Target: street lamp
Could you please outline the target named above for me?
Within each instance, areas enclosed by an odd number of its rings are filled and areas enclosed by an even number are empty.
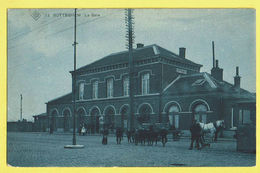
[[[72,88],[73,92],[72,91],[73,103],[73,134],[72,145],[67,145],[63,147],[66,148],[74,149],[79,148],[84,148],[84,145],[76,145],[76,133],[75,129],[76,123],[76,44],[77,46],[76,37],[76,21],[77,9],[75,9],[75,15],[74,19],[75,17],[74,24],[74,43],[72,44],[74,47],[74,70],[72,74],[73,80],[73,84]]]

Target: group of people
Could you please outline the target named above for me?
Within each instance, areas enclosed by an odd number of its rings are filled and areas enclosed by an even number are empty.
[[[168,140],[167,141],[168,130],[165,128],[160,128],[154,129],[153,126],[149,126],[149,128],[144,129],[146,128],[141,127],[137,129],[129,130],[126,131],[126,135],[127,137],[128,143],[133,143],[136,145],[140,144],[145,146],[146,142],[149,145],[153,145],[153,143],[157,144],[157,142],[161,140],[161,141],[164,147]],[[195,146],[198,150],[206,146],[210,146],[210,144],[205,141],[204,138],[205,127],[207,127],[210,131],[214,133],[215,137],[214,138],[216,141],[218,131],[224,127],[224,122],[223,120],[219,120],[213,123],[205,124],[202,126],[200,125],[204,123],[197,122],[196,120],[193,120],[190,128],[191,136],[191,141],[189,149],[192,150],[194,142],[195,142]],[[115,132],[117,145],[122,143],[124,131],[122,127],[118,127]],[[109,130],[108,128],[104,128],[102,132],[103,136],[102,141],[103,146],[108,144],[108,138]],[[84,123],[79,130],[79,134],[84,136],[87,132]],[[181,133],[181,131],[174,129],[169,129],[174,132],[173,133],[173,139],[177,138]]]
[[[144,146],[146,142],[149,145],[153,145],[153,143],[157,143],[160,139],[164,147],[168,139],[167,138],[168,130],[165,128],[163,128],[159,130],[153,130],[152,126],[148,129],[140,128],[139,129],[127,130],[126,133],[128,143],[133,143],[136,145],[140,144]],[[116,140],[117,144],[121,144],[121,140],[122,142],[124,132],[122,128],[118,127],[116,130],[115,134],[116,136]],[[107,143],[108,132],[109,132],[107,128],[105,128],[102,133],[103,134],[102,143],[104,145],[108,144]]]
[[[123,129],[119,127],[117,128],[116,129],[116,140],[117,144],[121,144],[121,142],[123,138]],[[103,134],[102,143],[103,145],[107,145],[108,141],[108,136],[109,132],[108,128],[104,128],[103,132],[101,133]]]

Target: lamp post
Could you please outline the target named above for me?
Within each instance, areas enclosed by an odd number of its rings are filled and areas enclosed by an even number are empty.
[[[74,26],[74,43],[72,44],[74,47],[74,69],[72,74],[73,80],[72,92],[73,104],[73,132],[72,145],[67,145],[63,147],[65,148],[84,148],[84,145],[76,145],[76,129],[75,131],[76,125],[76,46],[78,43],[76,41],[76,23],[77,9],[75,9]]]

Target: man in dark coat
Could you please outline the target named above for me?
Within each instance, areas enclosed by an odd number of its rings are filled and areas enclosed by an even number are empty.
[[[117,144],[121,144],[122,136],[123,136],[123,132],[121,128],[119,126],[116,130],[116,138]]]
[[[107,145],[107,141],[108,133],[109,133],[107,128],[105,128],[103,132],[103,136],[102,143],[103,145]]]
[[[131,136],[131,131],[129,130],[127,130],[126,135],[127,135],[128,143],[132,143]]]
[[[196,142],[196,147],[199,151],[200,147],[199,142],[200,142],[201,134],[202,130],[200,124],[196,122],[198,121],[195,120],[194,119],[190,128],[191,136],[191,143],[189,149],[192,150],[193,148],[193,144],[195,140]]]
[[[53,129],[53,124],[51,124],[50,127],[50,134],[53,134],[54,128]]]

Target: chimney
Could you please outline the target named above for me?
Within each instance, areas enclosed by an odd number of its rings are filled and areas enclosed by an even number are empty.
[[[239,68],[237,65],[236,70],[236,76],[234,76],[234,87],[238,89],[240,88],[240,81],[241,77],[239,75]]]
[[[218,66],[218,60],[215,61],[216,64],[216,68],[220,68]]]
[[[182,47],[180,48],[179,49],[179,57],[184,58],[185,58],[185,54],[186,48]]]
[[[140,43],[137,43],[137,48],[140,48],[144,47],[144,44]]]
[[[216,66],[211,69],[211,75],[216,79],[219,81],[223,81],[223,69],[221,68],[219,68],[219,61],[217,60],[216,59],[215,64]]]

